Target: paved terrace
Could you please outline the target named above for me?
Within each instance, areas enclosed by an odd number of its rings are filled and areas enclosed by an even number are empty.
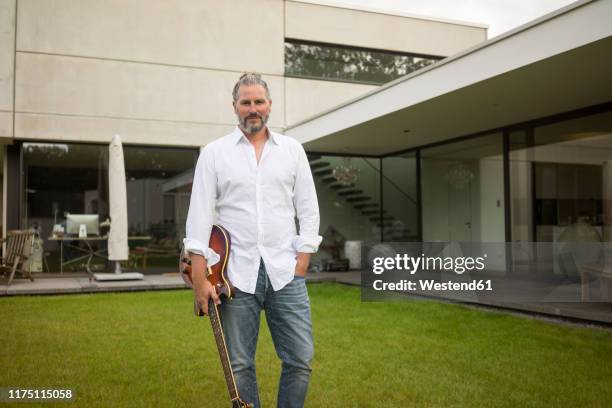
[[[116,281],[90,281],[85,274],[45,274],[50,276],[45,278],[39,274],[35,276],[34,282],[21,278],[14,279],[10,286],[6,286],[6,279],[0,287],[0,296],[65,294],[86,293],[155,290],[183,289],[188,287],[178,273],[150,274],[144,275],[143,280]],[[354,285],[360,285],[360,271],[353,272],[331,273],[326,272],[310,274],[307,278],[308,282],[336,282]]]
[[[86,274],[47,274],[43,278],[39,273],[34,282],[21,278],[16,278],[8,287],[4,281],[0,288],[0,296],[75,294],[110,292],[124,292],[154,290],[186,289],[187,287],[178,273],[145,274],[143,280],[104,282],[90,281]],[[455,302],[447,300],[416,295],[405,295],[414,300],[432,300],[453,303],[464,303],[475,307],[496,308],[501,308],[506,311],[514,310],[521,314],[537,315],[547,318],[560,318],[564,320],[572,320],[582,323],[603,324],[607,326],[612,325],[612,303],[547,303],[514,305],[500,304],[490,301],[486,305],[463,302]],[[307,281],[311,283],[324,282],[334,282],[356,286],[361,284],[361,275],[359,271],[350,272],[330,272],[312,273],[307,276]]]

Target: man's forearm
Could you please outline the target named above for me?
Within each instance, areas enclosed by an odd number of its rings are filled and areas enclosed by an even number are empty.
[[[207,261],[203,256],[195,254],[190,254],[192,273],[192,281],[194,290],[199,291],[203,289],[206,276]]]

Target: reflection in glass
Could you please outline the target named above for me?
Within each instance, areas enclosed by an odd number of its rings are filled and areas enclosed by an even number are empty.
[[[502,135],[498,133],[422,150],[421,156],[423,241],[488,242],[505,242]]]
[[[515,131],[510,134],[510,170],[512,241],[523,244],[530,250],[516,251],[513,256],[514,271],[518,273],[531,274],[582,284],[585,298],[590,285],[584,274],[584,267],[591,267],[593,273],[600,273],[604,264],[609,266],[612,259],[609,244],[612,240],[612,112],[598,114]],[[530,248],[528,242],[541,243]],[[550,247],[545,243],[554,243]]]
[[[128,199],[128,223],[130,236],[147,236],[151,238],[140,241],[130,241],[131,261],[138,261],[133,267],[139,270],[157,271],[175,267],[176,259],[174,252],[178,251],[179,239],[183,235],[193,172],[197,153],[197,149],[179,149],[124,146]],[[36,227],[45,241],[44,246],[49,255],[46,260],[52,273],[60,270],[59,247],[56,241],[49,241],[54,225],[65,223],[65,213],[98,214],[101,222],[108,218],[108,146],[67,143],[24,143],[22,147],[25,179],[25,210],[22,225],[26,227]],[[94,259],[99,263],[95,267],[103,271],[107,266],[100,263],[101,259]],[[72,265],[75,271],[83,272],[82,265],[78,264]]]
[[[321,78],[344,81],[352,81],[379,84],[385,83],[427,66],[437,61],[439,57],[425,57],[408,54],[350,48],[344,48],[322,44],[301,43],[292,40],[285,42],[285,75],[310,78]]]
[[[609,112],[513,132],[510,136],[510,155],[512,211],[512,240],[517,241],[557,242],[562,239],[574,239],[585,241],[580,236],[598,236],[600,241],[612,242],[610,227],[612,220],[612,116]],[[585,235],[570,232],[587,229],[592,232]]]
[[[334,176],[334,169],[345,164],[347,158],[342,156],[314,155],[309,155],[309,160],[317,191],[321,220],[320,230],[323,240],[319,252],[314,256],[313,264],[319,264],[325,260],[345,259],[344,249],[346,241],[380,240],[382,224],[376,217],[380,214],[380,160],[358,157],[351,157],[350,164],[356,171],[357,177],[349,184],[345,184]]]
[[[197,160],[197,149],[176,149],[128,146],[124,148],[128,196],[128,212],[129,234],[151,236],[151,240],[140,244],[146,248],[147,262],[147,269],[152,270],[174,267],[181,245],[181,240],[185,235],[185,227],[195,164]]]
[[[383,213],[382,218],[384,223],[383,240],[391,242],[414,242],[419,241],[419,236],[417,190],[417,165],[415,153],[408,153],[383,159]]]

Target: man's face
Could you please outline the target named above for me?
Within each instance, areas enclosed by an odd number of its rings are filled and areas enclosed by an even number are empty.
[[[263,129],[268,120],[271,109],[272,101],[266,98],[266,93],[264,87],[260,85],[241,85],[238,91],[238,99],[233,103],[235,111],[239,121],[240,127],[248,134],[254,134]]]

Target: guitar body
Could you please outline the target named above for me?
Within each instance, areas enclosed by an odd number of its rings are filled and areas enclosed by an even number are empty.
[[[209,247],[220,256],[220,261],[216,264],[207,268],[207,278],[214,287],[219,295],[223,295],[228,298],[232,298],[234,294],[234,290],[227,276],[227,267],[231,244],[231,238],[228,232],[221,226],[215,224],[212,228],[210,238]],[[179,269],[184,281],[191,287],[193,287],[191,261],[188,254],[182,249],[180,257]],[[203,317],[203,313],[197,314]]]
[[[222,301],[230,301],[234,294],[234,289],[229,281],[227,277],[227,266],[230,252],[231,240],[229,233],[221,226],[217,225],[213,225],[210,238],[209,247],[220,256],[220,261],[216,264],[208,267],[206,272],[208,281],[214,286],[218,295],[227,298]],[[214,303],[210,297],[208,304],[208,310],[212,328],[224,373],[229,394],[232,405],[232,408],[253,408],[253,405],[244,401],[239,397],[229,359],[223,332],[221,318],[219,311],[219,306]],[[191,261],[188,255],[183,249],[180,256],[179,269],[184,280],[190,287],[193,287]],[[205,316],[201,306],[194,301],[194,311],[197,316]]]

